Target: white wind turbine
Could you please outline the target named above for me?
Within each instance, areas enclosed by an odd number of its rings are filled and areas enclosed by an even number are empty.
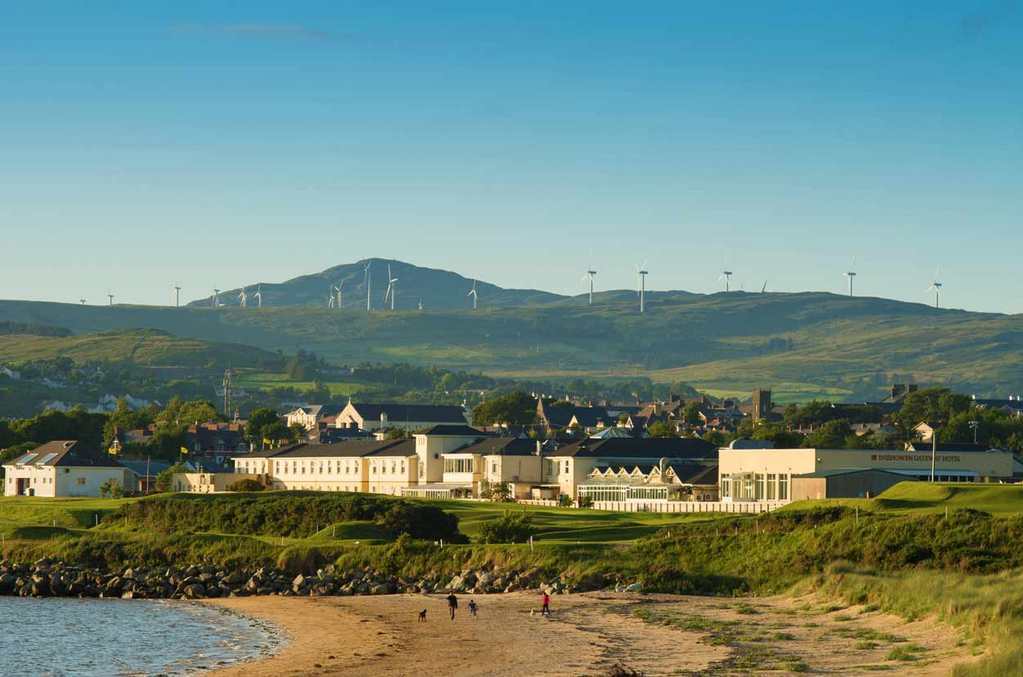
[[[934,279],[926,291],[934,291],[935,295],[935,308],[940,308],[940,294],[944,284],[940,280],[940,267],[936,269]]]
[[[338,310],[342,309],[343,303],[343,289],[345,281],[343,279],[339,284],[333,287],[333,290],[336,295],[336,307]]]
[[[182,288],[179,284],[175,284],[173,288],[175,293],[175,308],[180,307],[180,292]]]
[[[239,300],[239,305],[242,309],[247,307],[247,302],[248,298],[247,291],[245,287],[243,287],[240,292],[238,296]]]
[[[721,273],[717,281],[724,281],[725,285],[725,291],[728,292],[730,291],[730,280],[733,273],[732,271],[725,269]]]
[[[855,271],[856,257],[854,256],[849,270],[842,274],[848,278],[848,294],[850,297],[853,296],[853,287],[854,279],[857,274]]]
[[[257,285],[257,290],[253,295],[257,302],[257,308],[262,308],[262,300],[261,285]]]
[[[215,308],[219,307],[219,297],[220,289],[214,288],[213,292],[212,301],[212,306]]]
[[[79,300],[81,305],[85,305],[87,301],[85,298],[80,298]]]
[[[767,289],[767,284],[768,282],[765,278],[761,291],[761,293],[766,293]]]
[[[638,295],[639,293],[639,302],[640,314],[645,313],[645,280],[648,273],[646,269],[646,261],[642,265],[637,267],[637,272],[639,284]]]
[[[372,263],[368,262],[364,269],[366,290],[366,308],[367,312],[371,312],[371,267]]]
[[[115,295],[111,292],[108,291],[107,295],[108,299],[108,305],[111,306],[113,305],[113,300]]]
[[[385,294],[385,298],[384,300],[385,306],[390,298],[390,308],[393,312],[395,308],[395,301],[398,278],[394,277],[391,271],[391,266],[388,264],[388,285]]]
[[[332,310],[335,306],[336,299],[334,291],[334,286],[330,283],[328,286],[328,308]]]
[[[473,309],[474,311],[478,309],[478,301],[477,280],[473,279],[472,289],[467,293],[467,296],[471,296],[473,300]]]
[[[589,287],[589,292],[588,301],[589,305],[593,306],[593,300],[595,281],[595,277],[598,272],[590,267],[582,277],[581,281],[588,281]]]

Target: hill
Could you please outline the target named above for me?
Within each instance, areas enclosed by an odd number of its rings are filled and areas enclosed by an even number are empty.
[[[298,277],[279,283],[255,282],[245,287],[250,307],[258,304],[252,295],[259,289],[264,307],[300,306],[327,308],[329,298],[337,295],[333,288],[342,285],[342,309],[366,310],[368,290],[372,308],[390,308],[390,302],[384,300],[388,284],[388,270],[396,280],[395,309],[417,309],[421,301],[424,308],[432,310],[472,309],[472,300],[468,295],[474,281],[453,272],[421,267],[401,261],[375,258],[332,267],[318,273]],[[476,286],[481,305],[493,308],[503,308],[547,303],[566,298],[552,293],[535,290],[506,289],[478,280]],[[240,307],[240,288],[220,292],[219,305]],[[211,295],[188,303],[192,307],[212,307],[213,299]]]
[[[638,314],[634,295],[607,291],[590,307],[584,298],[558,298],[533,305],[499,308],[481,304],[480,310],[374,311],[318,307],[210,308],[113,307],[0,300],[0,320],[65,327],[77,333],[153,328],[204,341],[239,343],[291,353],[302,347],[336,362],[397,361],[483,371],[497,375],[550,378],[649,376],[660,382],[684,381],[700,388],[745,393],[755,386],[771,386],[782,399],[805,399],[816,396],[849,399],[876,397],[884,385],[893,381],[948,385],[977,395],[1000,395],[1023,391],[1023,316],[976,313],[875,298],[816,293],[720,293],[705,295],[663,291],[649,296],[646,314]]]
[[[282,362],[281,356],[246,345],[211,342],[192,338],[180,338],[163,331],[149,329],[112,331],[71,336],[0,335],[0,362],[13,364],[64,357],[79,363],[95,361],[126,363],[150,367],[182,367],[203,368],[224,367],[279,368]]]

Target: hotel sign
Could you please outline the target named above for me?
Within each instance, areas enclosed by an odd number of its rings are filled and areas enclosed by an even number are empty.
[[[897,454],[894,453],[890,454],[871,454],[871,461],[882,462],[930,462],[932,458],[931,454]],[[955,455],[935,455],[934,460],[938,462],[949,463],[960,463],[962,460],[961,456]]]

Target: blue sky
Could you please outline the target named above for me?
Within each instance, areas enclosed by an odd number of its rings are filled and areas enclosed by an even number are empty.
[[[927,302],[926,289],[939,265],[949,306],[1023,313],[1023,300],[1014,283],[1023,241],[1023,2],[1012,0],[961,2],[457,2],[6,2],[0,28],[0,229],[6,253],[0,272],[0,298],[100,301],[108,288],[123,302],[166,303],[177,280],[189,299],[254,281],[276,281],[369,256],[388,256],[509,285],[579,294],[587,264],[598,268],[598,288],[635,286],[635,265],[647,260],[649,288],[715,291],[723,264],[746,289],[842,291],[853,255],[861,293]]]

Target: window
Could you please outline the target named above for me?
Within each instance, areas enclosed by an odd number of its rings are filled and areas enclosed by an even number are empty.
[[[756,485],[754,498],[757,500],[762,500],[766,496],[765,475],[759,473],[755,475],[755,485]]]
[[[76,479],[76,484],[79,485],[84,485],[86,484],[86,480],[84,477],[80,477]]]
[[[567,459],[564,463],[564,473],[567,474],[570,472],[570,465],[568,460]]]
[[[496,461],[497,460],[493,460],[491,466],[491,473],[495,475],[498,473],[498,465]]]
[[[444,473],[469,473],[474,472],[474,468],[473,459],[471,458],[445,458],[444,463]]]
[[[779,474],[778,495],[778,500],[788,500],[789,475],[785,474]]]
[[[777,491],[777,474],[767,474],[767,487],[766,500],[775,500],[776,495]]]

